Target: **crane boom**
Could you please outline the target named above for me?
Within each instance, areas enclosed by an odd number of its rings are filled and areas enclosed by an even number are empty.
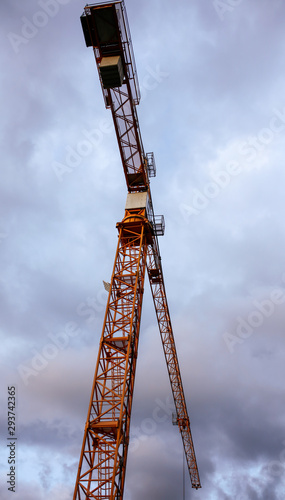
[[[128,191],[124,219],[117,225],[119,237],[93,384],[85,428],[73,500],[95,499],[100,500],[123,500],[123,495],[137,354],[145,274],[147,269],[177,415],[177,422],[181,434],[192,486],[197,489],[201,487],[180,371],[167,301],[158,242],[158,236],[164,234],[164,217],[154,215],[149,178],[155,176],[155,164],[153,154],[144,152],[136,109],[140,96],[129,28],[123,0],[86,5],[81,19],[86,45],[93,48],[106,107],[111,109]]]

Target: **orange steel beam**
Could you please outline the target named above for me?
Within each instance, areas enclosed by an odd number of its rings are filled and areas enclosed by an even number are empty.
[[[187,409],[182,382],[178,360],[173,332],[166,295],[161,262],[155,240],[153,244],[148,246],[148,250],[147,269],[160,333],[165,357],[170,381],[177,415],[177,422],[182,438],[186,459],[191,480],[192,487],[197,489],[201,487],[195,453],[190,426],[190,422]]]
[[[145,208],[135,210],[126,210],[124,220],[117,225],[119,232],[119,238],[102,334],[87,418],[73,499],[78,500],[86,499],[107,500],[122,500],[125,476],[131,411],[137,355],[147,253],[147,245],[150,240],[151,226],[145,216]]]

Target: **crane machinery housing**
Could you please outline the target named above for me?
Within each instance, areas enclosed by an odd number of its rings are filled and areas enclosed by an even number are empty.
[[[93,48],[106,107],[111,110],[128,191],[124,219],[117,224],[118,241],[97,361],[85,428],[74,493],[73,500],[122,500],[124,487],[137,356],[145,275],[147,270],[176,410],[177,422],[182,438],[186,460],[193,489],[201,487],[180,371],[166,295],[158,241],[158,236],[164,235],[164,217],[154,215],[149,179],[156,174],[154,155],[144,151],[136,108],[140,100],[140,94],[127,16],[123,0],[86,5],[81,20],[86,46]]]

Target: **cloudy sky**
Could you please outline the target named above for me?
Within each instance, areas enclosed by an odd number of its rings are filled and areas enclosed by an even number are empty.
[[[166,233],[159,241],[167,291],[202,486],[202,490],[192,490],[188,476],[185,483],[187,500],[280,500],[284,498],[285,474],[284,384],[285,262],[284,196],[285,120],[285,3],[281,0],[143,0],[126,0],[142,97],[138,112],[145,151],[155,151],[157,177],[151,181],[155,213],[166,215]],[[0,93],[1,107],[0,234],[1,274],[1,413],[0,492],[3,499],[11,498],[7,482],[9,449],[7,445],[7,386],[15,386],[17,399],[17,489],[14,500],[70,500],[72,496],[107,295],[101,282],[110,280],[117,238],[116,224],[124,215],[126,188],[110,111],[105,109],[92,49],[86,49],[79,19],[85,3],[79,0],[2,0],[0,7],[2,26]],[[146,285],[132,420],[132,432],[125,492],[125,500],[182,500],[183,474],[182,445],[178,430],[171,422],[171,393],[150,291]]]

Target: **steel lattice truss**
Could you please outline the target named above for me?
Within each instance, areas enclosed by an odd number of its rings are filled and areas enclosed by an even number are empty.
[[[173,332],[169,311],[166,295],[162,269],[160,259],[157,259],[157,251],[154,244],[148,247],[148,256],[147,269],[159,328],[168,371],[177,415],[177,421],[181,434],[187,460],[187,463],[193,488],[200,488],[200,483],[195,454],[190,427],[190,423],[183,388]]]
[[[126,463],[131,410],[137,353],[147,251],[146,236],[146,227],[149,228],[149,222],[141,215],[135,217],[133,213],[126,212],[126,217],[119,226],[119,238],[111,284],[92,391],[79,466],[76,488],[74,494],[74,499],[122,499]]]
[[[164,233],[164,220],[154,215],[149,178],[155,175],[155,164],[152,153],[144,154],[136,108],[140,97],[128,24],[123,0],[114,1],[86,6],[81,21],[87,46],[93,46],[106,107],[111,109],[123,167],[132,207],[127,205],[124,220],[118,224],[119,238],[93,384],[73,500],[122,500],[125,476],[131,413],[140,324],[145,272],[146,265],[177,414],[177,421],[181,434],[192,485],[196,489],[201,488],[191,432],[166,295],[157,236]],[[140,203],[143,197],[146,204],[133,206],[133,201]],[[117,83],[111,86],[109,78]]]
[[[120,88],[110,90],[110,97],[112,104],[112,113],[119,145],[120,145],[120,152],[126,178],[130,186],[130,191],[137,190],[138,185],[145,185],[147,179],[145,169],[143,164],[144,156],[139,130],[137,126],[138,121],[135,107],[131,105],[128,88],[126,84],[124,90],[124,85]]]

